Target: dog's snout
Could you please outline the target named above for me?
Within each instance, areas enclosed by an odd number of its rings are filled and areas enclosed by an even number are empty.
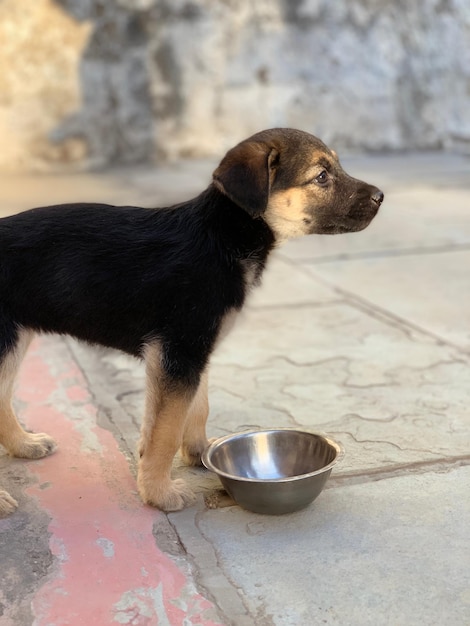
[[[371,198],[373,202],[379,206],[381,205],[384,199],[384,195],[382,191],[378,189],[376,189],[372,195]]]

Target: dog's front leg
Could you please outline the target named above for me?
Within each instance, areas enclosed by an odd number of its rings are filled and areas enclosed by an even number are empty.
[[[188,410],[192,400],[192,396],[188,397],[186,392],[163,392],[157,406],[147,408],[140,446],[140,457],[138,471],[138,484],[139,492],[144,502],[157,507],[165,511],[175,511],[183,508],[194,501],[194,495],[182,479],[171,480],[172,461],[182,442],[185,422]]]
[[[177,511],[194,501],[194,494],[182,479],[171,480],[172,460],[182,444],[185,425],[188,412],[196,393],[197,388],[189,388],[181,383],[170,381],[162,369],[158,346],[149,346],[146,351],[146,371],[147,383],[145,412],[140,441],[140,457],[138,469],[138,489],[143,501],[166,511]]]
[[[206,433],[206,424],[209,412],[208,395],[208,374],[206,370],[202,375],[197,391],[189,408],[183,436],[183,442],[181,451],[183,459],[187,465],[194,466],[201,465],[201,457],[202,453],[208,444]]]

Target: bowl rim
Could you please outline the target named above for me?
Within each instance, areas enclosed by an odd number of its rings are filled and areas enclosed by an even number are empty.
[[[206,468],[220,476],[233,480],[250,483],[284,483],[298,481],[324,473],[329,470],[337,463],[343,459],[345,452],[343,445],[322,432],[293,427],[280,427],[278,428],[264,428],[244,430],[217,438],[208,445],[201,456],[202,463]],[[318,470],[289,477],[270,479],[263,479],[246,477],[222,471],[213,464],[211,460],[211,455],[215,449],[227,441],[250,435],[262,433],[278,432],[283,431],[295,432],[309,435],[313,435],[322,439],[335,449],[336,455],[332,461]]]

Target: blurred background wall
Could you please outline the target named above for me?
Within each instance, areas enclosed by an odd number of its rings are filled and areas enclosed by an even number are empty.
[[[399,150],[444,149],[470,152],[470,0],[247,0],[0,0],[0,171],[97,167],[117,163],[135,163],[161,158],[216,155],[254,131],[273,126],[292,126],[311,131],[339,150]]]

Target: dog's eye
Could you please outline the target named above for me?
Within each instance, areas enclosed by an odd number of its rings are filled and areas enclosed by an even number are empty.
[[[325,184],[328,180],[328,172],[325,170],[324,170],[314,179],[317,183],[321,184]]]

